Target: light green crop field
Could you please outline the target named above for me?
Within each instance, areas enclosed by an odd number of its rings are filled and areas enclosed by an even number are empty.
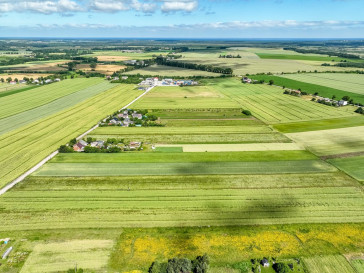
[[[350,262],[355,269],[356,271],[356,273],[364,273],[364,259],[360,258],[362,259],[358,259],[352,260]]]
[[[252,143],[250,144],[181,144],[160,144],[156,145],[156,149],[165,148],[179,148],[186,152],[225,152],[232,151],[230,152],[243,151],[271,151],[294,150],[304,150],[303,147],[295,143]]]
[[[341,158],[329,159],[328,162],[345,172],[356,179],[360,181],[364,181],[364,156],[356,156],[358,157]]]
[[[353,127],[337,129],[325,130],[313,131],[297,133],[290,133],[285,135],[292,139],[295,140],[294,141],[303,145],[308,149],[315,154],[320,156],[360,152],[364,152],[364,141],[363,136],[364,130],[364,126],[359,126],[357,127]]]
[[[305,257],[303,260],[305,265],[308,270],[309,273],[356,273],[356,272],[346,259],[341,255],[326,255],[328,256],[322,255],[324,256]]]
[[[115,84],[111,84],[107,81],[103,81],[81,90],[62,97],[37,107],[2,119],[0,119],[0,135],[10,131],[21,127],[46,117],[73,106],[85,100],[103,92],[117,85]]]
[[[361,74],[336,73],[301,73],[299,74],[290,74],[280,75],[283,77],[303,82],[307,82],[310,83],[346,91],[359,94],[364,95],[364,76]]]
[[[0,102],[3,106],[0,110],[0,119],[20,113],[40,106],[51,102],[57,99],[70,94],[92,86],[103,81],[99,78],[92,78],[90,79],[80,79],[64,80],[58,83],[54,83],[30,90],[24,93],[20,93],[0,98]]]
[[[163,76],[170,77],[185,77],[200,76],[217,77],[221,75],[219,73],[215,73],[197,70],[180,68],[179,67],[175,67],[159,65],[153,65],[148,67],[140,69],[136,69],[125,73],[125,74],[134,75],[136,74],[145,75]]]
[[[363,194],[359,189],[357,182],[344,174],[336,173],[321,173],[254,175],[171,176],[79,177],[31,177],[12,191],[6,193],[0,200],[2,225],[0,231],[13,230],[43,229],[80,228],[158,227],[178,226],[237,225],[311,223],[327,223],[362,222],[364,218],[363,205]]]
[[[320,55],[298,54],[300,55],[290,54],[284,54],[284,51],[283,54],[265,53],[254,53],[257,55],[262,59],[272,59],[299,60],[315,61],[326,62],[339,62],[343,60],[350,61],[352,59],[348,59],[339,57],[332,57]]]
[[[298,122],[288,123],[276,124],[272,127],[283,133],[292,133],[310,131],[324,130],[333,129],[353,127],[360,126],[364,126],[364,116],[359,116],[347,117],[343,118],[327,119],[311,121]]]
[[[221,119],[239,119],[247,117],[242,114],[242,108],[214,108],[202,109],[204,108],[197,109],[191,108],[185,109],[153,109],[149,112],[159,117],[165,121],[168,119],[202,119],[206,120],[207,119],[211,119],[215,121]],[[258,124],[258,123],[263,124],[260,120],[254,119],[255,120],[250,122]],[[201,123],[198,121],[193,121],[194,123],[198,122],[199,126]],[[248,121],[243,123],[249,123]],[[203,124],[206,122],[204,120]]]
[[[237,103],[231,100],[227,97],[211,86],[195,86],[191,87],[187,86],[185,87],[156,87],[142,99],[136,102],[134,106],[135,108],[150,109],[169,109],[198,108],[236,108],[240,106]]]
[[[86,270],[99,272],[103,269],[107,268],[110,250],[112,249],[113,241],[109,240],[70,240],[72,241],[61,242],[41,243],[36,245],[29,256],[21,270],[20,273],[47,273],[64,271],[65,272],[73,267],[77,264],[77,267]]]
[[[22,88],[26,87],[22,84],[19,84],[13,85],[6,83],[1,83],[0,81],[0,93],[2,92],[11,91],[9,90],[14,90]]]
[[[220,174],[251,174],[298,173],[332,172],[336,169],[320,160],[301,160],[299,161],[272,161],[266,162],[262,161],[256,162],[207,162],[192,163],[188,162],[180,163],[94,163],[49,163],[43,166],[41,169],[34,173],[35,176],[120,176],[125,175],[129,176],[138,175],[187,175]]]
[[[111,89],[84,101],[72,107],[7,133],[0,136],[0,140],[2,144],[0,148],[0,169],[2,170],[0,178],[0,186],[3,186],[29,169],[63,144],[86,131],[109,113],[119,109],[141,94],[142,92],[133,90],[135,85],[119,85]]]

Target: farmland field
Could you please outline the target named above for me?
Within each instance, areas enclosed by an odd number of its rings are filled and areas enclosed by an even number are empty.
[[[176,67],[167,66],[159,65],[153,65],[145,68],[139,69],[138,69],[125,73],[126,74],[133,75],[137,74],[144,75],[153,75],[157,76],[176,77],[202,76],[205,76],[216,77],[221,75],[217,73],[195,70],[187,69]]]
[[[350,262],[355,269],[357,273],[363,273],[364,271],[364,259],[360,258],[362,259],[355,259],[350,261]]]
[[[364,218],[363,209],[363,194],[359,189],[359,183],[342,173],[329,173],[279,174],[261,175],[166,176],[82,177],[31,177],[19,185],[16,189],[5,194],[0,200],[2,224],[0,230],[4,231],[10,228],[14,230],[39,229],[56,229],[68,227],[72,222],[72,228],[98,228],[187,226],[273,224],[306,223],[333,223],[362,222]]]
[[[40,106],[51,102],[57,99],[62,97],[73,93],[102,82],[102,80],[98,78],[93,78],[91,79],[80,79],[66,80],[37,88],[30,90],[25,93],[16,94],[9,96],[4,97],[0,99],[1,104],[5,106],[0,108],[0,119],[20,113]]]
[[[282,75],[282,77],[308,83],[315,84],[322,86],[326,86],[332,88],[345,91],[359,94],[364,95],[364,76],[360,74],[334,73],[301,73],[299,74],[290,74]]]
[[[364,95],[354,92],[354,90],[347,91],[337,88],[342,85],[335,85],[334,84],[335,88],[327,86],[316,84],[309,81],[303,82],[305,81],[300,81],[295,79],[291,79],[290,77],[294,78],[296,74],[282,75],[277,76],[273,75],[262,75],[250,76],[254,79],[259,80],[263,80],[268,83],[270,80],[274,80],[274,85],[283,86],[287,88],[296,89],[300,89],[310,94],[314,94],[317,92],[319,96],[331,98],[336,95],[336,99],[339,100],[344,96],[348,96],[356,102],[364,104]],[[346,74],[343,76],[348,75],[349,78],[351,74]],[[296,78],[300,79],[301,75]],[[320,73],[316,74],[320,76]],[[330,85],[334,85],[331,82]]]
[[[296,142],[304,145],[308,149],[315,154],[320,156],[350,153],[357,152],[364,152],[364,141],[363,137],[364,130],[364,126],[359,126],[357,127],[353,127],[337,129],[326,130],[312,131],[297,133],[290,133],[285,135],[292,139]]]
[[[43,243],[37,244],[32,250],[31,254],[19,273],[34,273],[67,271],[69,269],[75,267],[75,263],[79,267],[85,270],[95,270],[100,271],[106,268],[108,264],[109,253],[113,245],[113,241],[109,240],[73,240],[71,241],[61,242]]]
[[[304,258],[304,263],[309,272],[310,273],[355,273],[355,271],[351,266],[347,260],[341,255],[331,255],[323,256],[325,255],[321,256],[317,256]]]
[[[364,125],[364,116],[353,116],[355,117],[350,117],[330,119],[326,119],[314,121],[295,122],[291,123],[283,123],[274,125],[274,128],[283,133],[292,133],[308,131],[312,131],[344,128],[360,126]]]
[[[0,119],[0,135],[15,129],[19,128],[37,120],[47,117],[53,114],[73,106],[85,100],[103,92],[117,85],[111,84],[106,81],[97,83],[91,86],[61,97],[50,102],[34,108]],[[52,90],[49,87],[48,90]]]
[[[360,156],[356,157],[340,158],[333,159],[329,159],[328,162],[329,162],[338,168],[360,181],[364,181],[364,156]]]
[[[106,115],[120,108],[141,94],[141,92],[133,90],[135,85],[119,85],[109,90],[94,96],[68,109],[63,110],[57,113],[4,134],[0,136],[0,140],[2,144],[0,148],[0,167],[2,171],[0,179],[0,185],[3,186],[36,164],[52,152],[62,144],[86,131]]]

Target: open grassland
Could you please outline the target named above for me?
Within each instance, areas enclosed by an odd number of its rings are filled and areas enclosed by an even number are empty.
[[[364,95],[364,75],[360,74],[338,73],[302,73],[298,74],[290,74],[282,75],[282,77],[302,82],[305,82],[322,86],[326,86],[332,88],[358,94]]]
[[[354,268],[356,272],[357,273],[364,273],[364,259],[362,258],[360,259],[355,259],[350,261],[351,264]]]
[[[330,165],[318,160],[308,160],[290,161],[260,161],[254,162],[250,161],[234,162],[183,162],[141,163],[49,163],[43,166],[41,169],[34,173],[35,176],[123,176],[144,175],[148,176],[157,175],[202,175],[209,174],[213,175],[220,174],[259,174],[294,173],[334,172],[336,169]],[[172,154],[161,153],[169,156]]]
[[[275,123],[323,119],[328,118],[350,116],[354,116],[356,115],[351,108],[339,108],[330,107],[309,101],[306,101],[300,98],[292,96],[284,95],[281,88],[264,85],[242,84],[237,80],[221,80],[216,82],[215,88],[223,94],[240,105],[244,109],[250,110],[254,116],[268,123]]]
[[[0,169],[2,170],[0,180],[0,186],[3,186],[29,169],[59,147],[59,145],[66,143],[72,138],[76,137],[90,128],[106,115],[122,107],[142,93],[133,89],[134,85],[119,85],[109,90],[104,92],[82,102],[68,109],[62,111],[20,128],[4,134],[0,136],[0,140],[2,144],[0,148]]]
[[[111,84],[106,81],[96,83],[91,86],[62,97],[45,104],[17,114],[1,119],[0,120],[0,135],[10,131],[21,127],[41,119],[71,107],[85,100],[103,92],[117,85],[115,84]]]
[[[188,108],[236,108],[240,106],[237,103],[231,100],[227,97],[211,86],[193,86],[191,87],[188,86],[184,87],[156,87],[141,100],[135,103],[134,108],[151,109],[171,109],[175,108],[179,109]]]
[[[315,84],[308,81],[306,82],[288,78],[284,75],[277,76],[273,75],[256,75],[254,76],[250,76],[254,79],[259,80],[265,80],[265,82],[269,82],[269,80],[273,80],[275,85],[293,89],[300,89],[310,94],[313,94],[317,92],[319,96],[331,98],[335,95],[338,100],[345,96],[349,96],[355,102],[364,104],[364,95],[356,93],[352,90],[350,92],[336,88],[331,87],[322,85]],[[349,75],[351,74],[346,74]],[[292,75],[287,75],[290,76]]]
[[[137,74],[144,75],[153,75],[157,76],[176,77],[184,77],[201,76],[216,77],[221,75],[219,73],[215,73],[204,71],[190,69],[186,69],[177,67],[166,66],[160,65],[153,65],[151,66],[140,69],[133,70],[126,73],[125,74],[133,75]]]
[[[265,53],[254,53],[257,55],[262,59],[273,59],[282,60],[280,59],[289,60],[304,60],[309,61],[330,62],[339,62],[344,60],[348,61],[352,61],[353,60],[339,57],[332,57],[320,55],[299,54],[296,55],[292,54],[284,54],[284,51],[283,54]]]
[[[179,145],[181,144],[169,145],[164,145],[162,144],[156,145],[156,149],[165,148],[181,148],[185,152],[225,152],[232,151],[230,152],[245,151],[270,151],[293,150],[303,150],[304,148],[300,146],[295,143],[261,143],[259,144],[254,143],[250,144],[187,144]]]
[[[81,153],[59,154],[49,162],[53,163],[165,163],[204,162],[237,162],[260,161],[260,162],[267,161],[281,161],[304,160],[314,160],[318,158],[307,151],[282,151],[278,152],[270,151],[263,151],[262,153],[246,152],[215,152],[207,153],[203,152],[197,153],[170,154],[152,153],[143,153],[135,152],[111,154],[93,154]]]
[[[364,132],[364,126],[360,126],[356,127],[344,128],[339,129],[323,130],[305,132],[297,133],[293,133],[285,134],[296,142],[305,146],[309,150],[315,154],[320,156],[360,152],[364,152],[364,140],[363,136]]]
[[[360,126],[364,126],[364,116],[353,116],[351,117],[339,118],[331,119],[327,119],[311,121],[298,122],[288,123],[276,124],[272,127],[283,133],[292,133],[310,131],[324,130],[333,129],[353,127]]]
[[[223,225],[246,225],[304,223],[329,223],[362,222],[364,218],[363,207],[363,194],[356,181],[341,172],[334,173],[276,174],[268,175],[190,176],[84,177],[31,177],[0,198],[1,231],[12,230],[46,229],[76,228],[161,227]]]
[[[327,268],[334,266],[344,271],[323,271],[313,271],[311,272],[329,273],[336,272],[340,273],[356,271],[345,271],[350,270],[350,266],[343,256],[338,255],[338,253],[361,250],[363,241],[362,236],[358,241],[355,237],[363,234],[363,225],[314,225],[270,226],[242,227],[227,227],[221,228],[213,227],[169,229],[127,229],[120,237],[111,257],[111,265],[113,269],[122,271],[141,270],[138,272],[145,272],[154,260],[162,262],[176,256],[194,258],[201,253],[208,253],[211,259],[211,272],[236,272],[228,270],[235,264],[249,260],[253,257],[260,259],[264,257],[276,257],[281,260],[290,257],[307,257],[310,263],[310,256],[324,254],[331,256],[332,264],[327,264]],[[315,257],[315,259],[322,259],[322,263],[327,260],[322,257]],[[223,271],[213,271],[218,268],[223,268]]]
[[[90,79],[78,79],[66,80],[37,88],[30,90],[25,93],[21,93],[8,96],[0,98],[0,103],[4,106],[0,108],[0,119],[20,113],[40,106],[51,102],[57,99],[70,94],[92,86],[98,83],[102,82],[102,80],[98,78],[92,78]]]
[[[333,165],[345,172],[356,179],[360,181],[364,181],[364,156],[360,156],[356,157],[342,158],[329,159],[328,161]]]
[[[205,52],[182,52],[183,57],[177,61],[224,67],[233,69],[235,75],[239,75],[263,73],[275,73],[305,71],[339,71],[352,70],[352,68],[344,68],[332,66],[328,67],[322,66],[323,61],[306,60],[312,55],[301,54],[302,56],[307,56],[305,60],[279,59],[263,59],[258,57],[254,52],[262,52],[253,50],[249,53],[246,49],[242,50],[231,49],[233,50],[228,50]],[[218,58],[222,54],[231,54],[235,55],[239,54],[242,58]],[[294,53],[297,57],[300,54]]]
[[[58,242],[40,243],[35,246],[32,251],[26,262],[19,273],[39,273],[64,272],[72,268],[77,264],[77,267],[88,271],[97,272],[104,272],[108,264],[110,250],[112,249],[113,241],[109,240],[70,240],[72,241]]]
[[[287,137],[258,122],[240,122],[238,126],[236,121],[232,121],[229,125],[223,125],[221,121],[212,121],[218,124],[215,126],[210,126],[211,122],[207,121],[204,127],[205,121],[190,120],[177,122],[171,121],[175,124],[185,125],[180,127],[169,126],[170,119],[165,127],[133,128],[111,127],[101,127],[92,132],[92,137],[96,137],[101,139],[105,139],[112,137],[117,137],[122,138],[126,141],[137,141],[154,143],[173,144],[186,144],[201,143],[205,144],[224,143],[281,143],[292,142]]]
[[[345,256],[339,255],[323,255],[321,256],[305,257],[304,259],[304,263],[309,272],[310,273],[357,273],[354,269],[344,257]]]

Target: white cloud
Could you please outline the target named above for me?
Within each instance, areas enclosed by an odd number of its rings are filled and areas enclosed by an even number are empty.
[[[198,3],[197,1],[193,1],[187,0],[183,1],[165,0],[161,7],[162,12],[174,12],[178,11],[191,12],[198,8]]]
[[[62,13],[71,12],[82,11],[83,9],[79,4],[74,1],[68,0],[64,0],[54,1],[48,0],[46,1],[14,1],[10,2],[2,1],[0,3],[0,12],[24,12],[28,11],[46,14],[57,13]]]

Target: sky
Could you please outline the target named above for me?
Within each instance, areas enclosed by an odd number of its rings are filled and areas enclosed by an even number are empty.
[[[41,0],[0,0],[0,37],[29,37],[112,38],[244,38],[250,39],[259,38],[364,38],[364,0]]]

